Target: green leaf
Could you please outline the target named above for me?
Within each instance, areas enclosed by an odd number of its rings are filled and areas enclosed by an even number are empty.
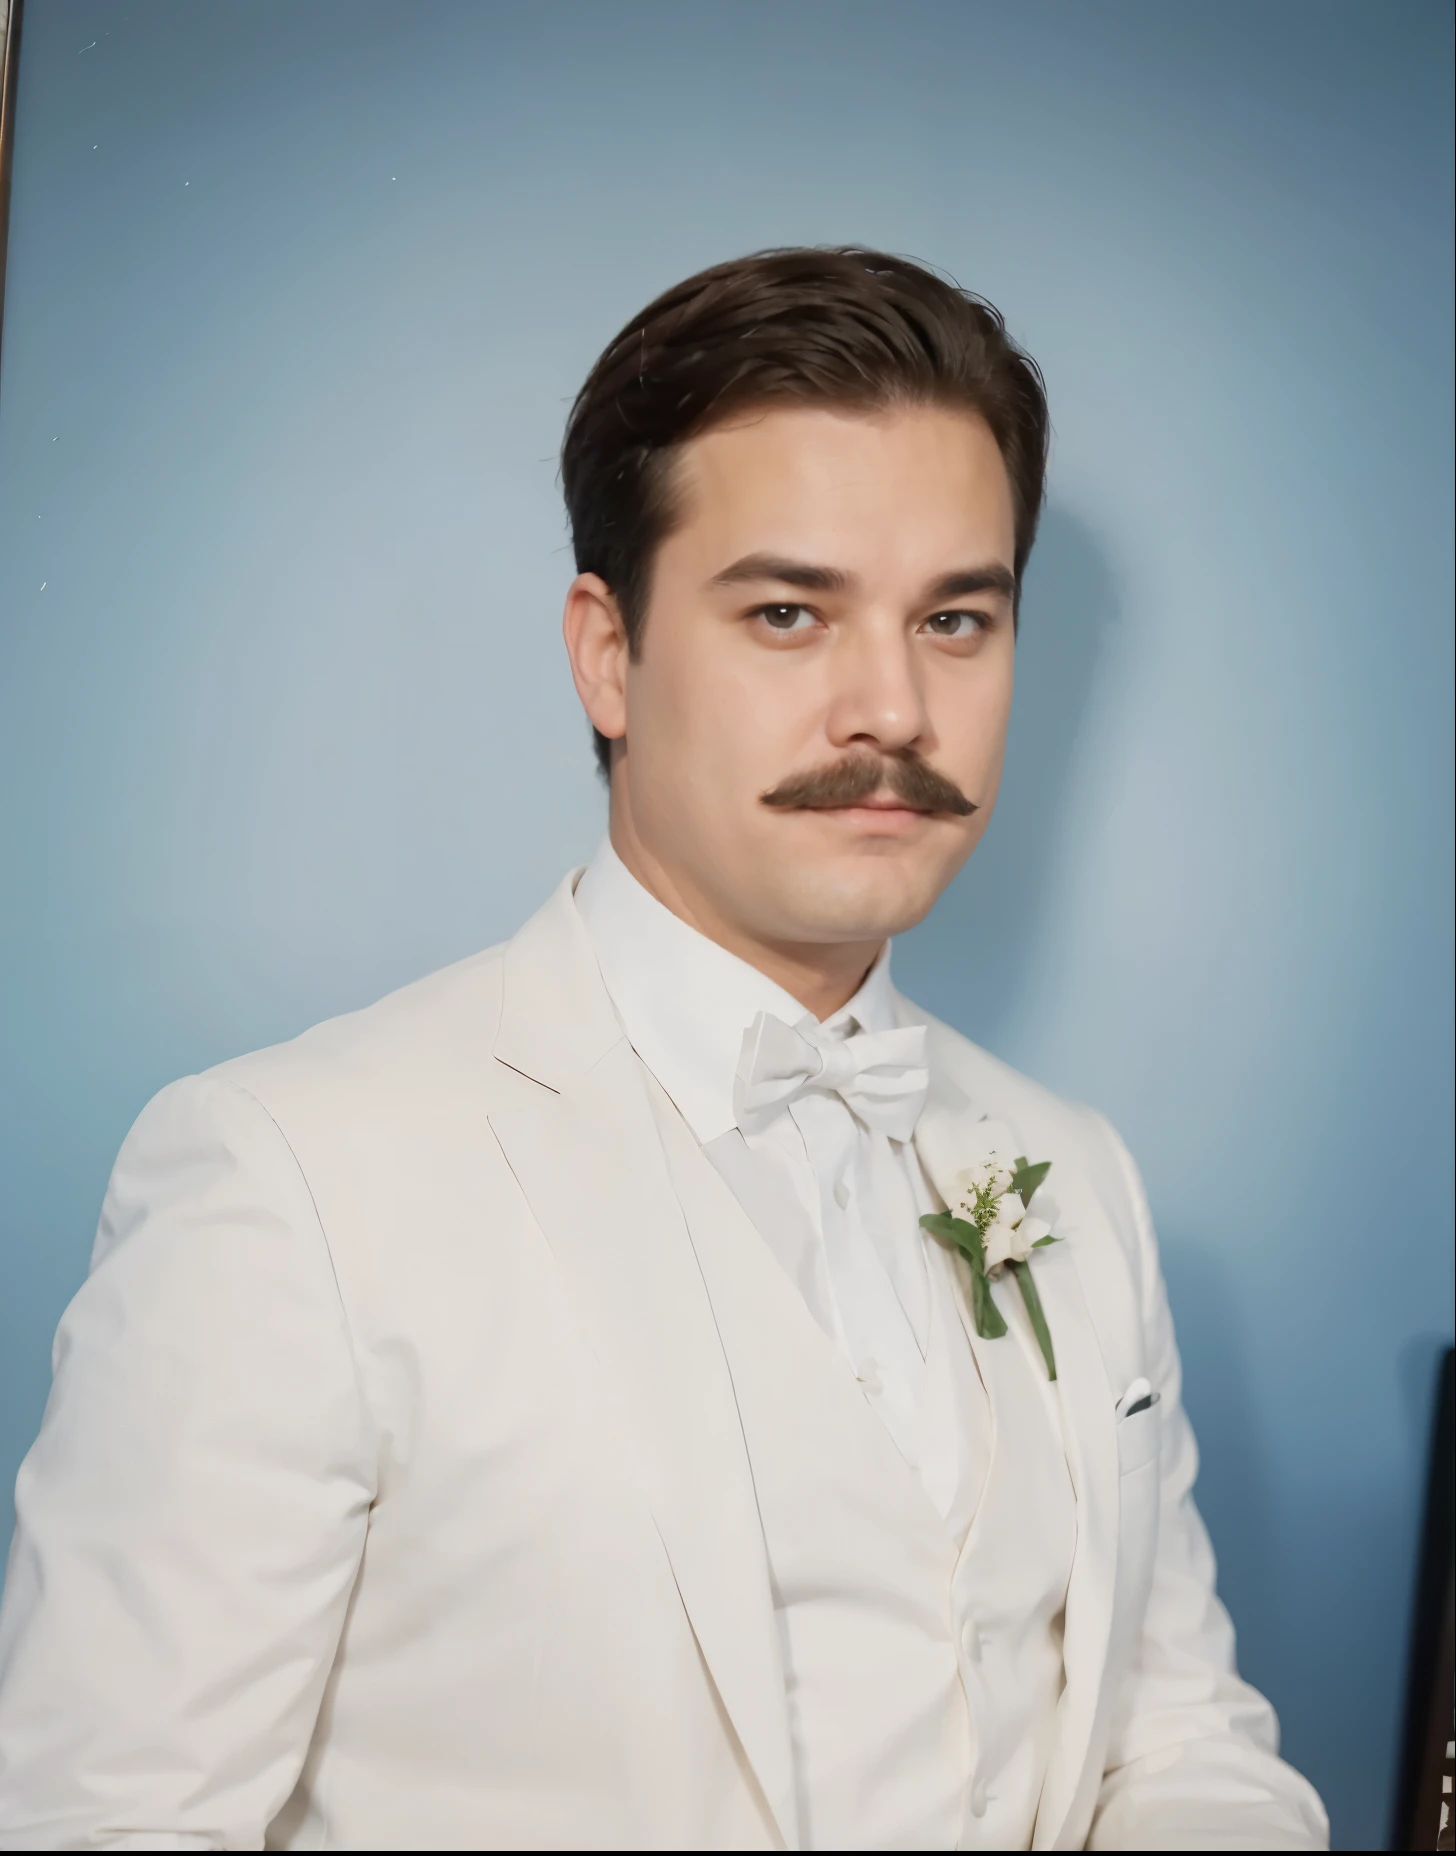
[[[975,1226],[948,1213],[924,1214],[919,1221],[921,1226],[950,1244],[968,1258],[975,1270],[984,1269],[984,1244],[980,1233]]]
[[[1047,1367],[1049,1380],[1055,1381],[1057,1377],[1052,1342],[1043,1307],[1028,1262],[1014,1260],[1010,1265],[1017,1278],[1029,1318]]]
[[[987,1339],[999,1338],[1007,1332],[1006,1323],[991,1294],[984,1263],[984,1243],[980,1231],[973,1225],[948,1213],[924,1214],[919,1221],[921,1226],[955,1247],[966,1259],[970,1268],[972,1310],[977,1333]]]
[[[1032,1248],[1044,1247],[1060,1241],[1059,1237],[1055,1234],[1049,1234],[1033,1242]]]
[[[1052,1163],[1048,1161],[1040,1162],[1033,1165],[1029,1164],[1023,1155],[1017,1162],[1012,1181],[1012,1189],[1021,1198],[1023,1205],[1029,1206],[1031,1198],[1049,1173]]]
[[[1003,1336],[1007,1333],[1006,1324],[991,1295],[990,1286],[983,1269],[973,1266],[972,1273],[972,1308],[977,1332],[982,1338],[991,1339]]]

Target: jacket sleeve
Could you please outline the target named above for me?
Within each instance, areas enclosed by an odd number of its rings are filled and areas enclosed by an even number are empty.
[[[1191,1495],[1198,1463],[1195,1440],[1181,1401],[1181,1368],[1146,1197],[1138,1173],[1119,1137],[1104,1123],[1128,1191],[1136,1234],[1148,1378],[1160,1394],[1162,1424],[1157,1548],[1145,1616],[1115,1708],[1105,1771],[1087,1848],[1111,1850],[1322,1850],[1328,1848],[1328,1825],[1320,1799],[1307,1781],[1277,1757],[1278,1725],[1271,1705],[1236,1673],[1233,1625],[1216,1594],[1214,1552]]]
[[[305,1181],[283,1136],[257,1100],[225,1076],[178,1082],[149,1104],[121,1149],[107,1193],[89,1277],[59,1324],[45,1421],[16,1482],[17,1523],[0,1617],[0,1848],[257,1848],[300,1775],[361,1557],[373,1487],[374,1445],[324,1235]]]

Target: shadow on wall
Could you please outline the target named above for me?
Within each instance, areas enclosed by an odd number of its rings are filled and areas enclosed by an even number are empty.
[[[910,997],[999,1055],[1033,971],[1040,924],[1046,920],[1053,867],[1059,853],[1080,737],[1091,709],[1094,684],[1120,610],[1111,569],[1096,539],[1079,519],[1054,505],[1046,510],[1026,578],[1018,643],[1017,688],[1000,797],[984,841],[924,924],[895,941],[895,981]],[[982,907],[983,898],[1015,896],[1015,909]]]

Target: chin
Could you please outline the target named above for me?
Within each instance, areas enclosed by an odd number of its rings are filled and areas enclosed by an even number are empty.
[[[785,914],[799,923],[798,939],[832,941],[873,941],[902,933],[925,918],[951,874],[905,866],[901,859],[877,858],[852,860],[847,867],[838,860],[829,868],[797,870],[790,892],[785,896]]]

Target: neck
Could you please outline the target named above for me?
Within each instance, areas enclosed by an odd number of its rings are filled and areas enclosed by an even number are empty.
[[[766,940],[731,918],[680,869],[670,867],[652,855],[631,830],[623,825],[614,807],[609,830],[612,847],[632,876],[660,903],[701,934],[760,971],[822,1021],[828,1019],[855,995],[885,944],[884,940],[839,942],[823,944]]]

